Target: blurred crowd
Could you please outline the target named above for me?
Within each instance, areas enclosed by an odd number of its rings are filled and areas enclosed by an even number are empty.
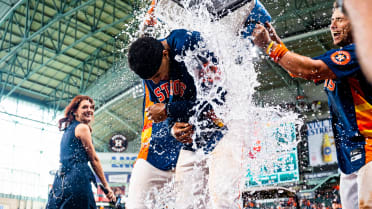
[[[267,200],[246,200],[244,203],[244,209],[340,209],[342,208],[338,191],[336,189],[332,191],[320,191],[316,193],[315,197],[311,198],[299,198],[297,199],[292,197],[288,198],[284,198]]]

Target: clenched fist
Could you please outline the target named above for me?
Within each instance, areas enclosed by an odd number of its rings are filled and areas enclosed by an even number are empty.
[[[151,120],[156,123],[162,122],[163,121],[167,119],[166,106],[164,103],[158,103],[153,105],[152,105],[148,107],[145,111],[147,116],[149,120]]]

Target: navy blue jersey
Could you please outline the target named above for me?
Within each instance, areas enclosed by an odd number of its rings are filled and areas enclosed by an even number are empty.
[[[344,173],[349,174],[357,170],[368,162],[372,160],[372,143],[367,143],[372,136],[372,89],[362,74],[355,52],[355,45],[352,44],[339,49],[331,50],[324,54],[313,59],[321,60],[332,70],[337,77],[336,79],[327,79],[324,84],[332,119],[332,126],[334,133],[339,167]]]
[[[166,121],[159,123],[152,123],[152,133],[149,151],[146,159],[156,167],[162,169],[169,169],[163,167],[160,159],[166,157],[168,166],[175,165],[179,153],[174,151],[171,153],[163,149],[160,155],[157,147],[169,147],[170,143],[174,146],[178,144],[173,142],[175,140],[170,134],[170,129],[175,122],[188,122],[189,118],[198,111],[195,107],[201,102],[196,100],[196,88],[194,79],[189,73],[183,61],[177,61],[176,56],[185,56],[185,52],[189,50],[194,50],[203,44],[202,39],[199,32],[180,29],[171,31],[169,36],[164,39],[169,46],[170,64],[169,80],[160,81],[157,85],[150,80],[143,80],[149,91],[151,101],[155,103],[165,103],[168,117]],[[213,129],[212,131],[204,132],[197,135],[195,142],[197,148],[201,148],[208,152],[213,149],[215,144],[223,136],[220,131]],[[209,56],[212,63],[217,61],[210,52],[205,56],[197,58],[203,63],[208,61]],[[183,144],[183,149],[193,150],[193,144]],[[174,160],[172,164],[169,159]]]

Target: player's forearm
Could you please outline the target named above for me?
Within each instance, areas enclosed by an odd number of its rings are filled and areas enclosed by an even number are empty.
[[[316,63],[316,61],[308,57],[297,54],[293,52],[288,51],[278,62],[281,66],[295,77],[298,77],[309,80],[312,79],[319,79],[321,78],[320,73],[320,68]]]
[[[166,108],[168,117],[177,118],[186,118],[190,117],[193,113],[192,111],[193,107],[195,104],[195,102],[191,101],[178,101],[174,102],[167,104]]]
[[[279,60],[278,64],[279,64],[286,70],[297,77],[299,77],[307,79],[308,76],[309,66],[308,58],[289,51]]]

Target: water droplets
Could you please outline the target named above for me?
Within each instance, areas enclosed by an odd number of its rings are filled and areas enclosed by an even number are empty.
[[[207,101],[212,106],[217,118],[221,119],[228,128],[228,132],[222,140],[228,140],[235,160],[240,162],[244,167],[244,176],[241,180],[244,185],[248,182],[261,184],[263,176],[285,170],[294,170],[295,164],[291,163],[295,158],[294,154],[297,143],[295,133],[295,127],[298,123],[296,114],[288,112],[281,112],[280,108],[264,107],[259,107],[254,104],[253,98],[255,88],[259,86],[253,60],[257,58],[264,58],[264,55],[260,55],[249,39],[243,39],[236,35],[236,31],[231,30],[231,25],[222,24],[223,21],[210,21],[215,19],[206,9],[210,1],[205,1],[204,6],[185,9],[177,8],[173,5],[163,5],[161,9],[155,10],[155,16],[159,18],[159,23],[155,25],[156,37],[165,37],[170,30],[182,28],[199,31],[205,41],[195,50],[186,52],[184,56],[175,56],[178,62],[183,61],[196,82],[198,100]],[[206,50],[212,51],[218,59],[217,67],[219,72],[218,78],[206,86],[205,82],[197,76],[201,63],[196,57],[201,56],[210,59],[204,55]],[[197,116],[193,116],[189,121],[196,126],[196,133],[201,132],[200,127],[206,127],[205,121],[199,121]],[[153,137],[160,137],[168,134],[168,127],[165,127]],[[219,87],[223,88],[227,92],[224,103],[221,97],[221,92],[218,91]],[[190,4],[190,0],[185,0],[184,5]],[[170,202],[172,202],[172,196],[166,196]],[[196,110],[203,109],[200,103]],[[206,73],[211,79],[215,75]],[[158,198],[162,198],[162,195],[154,195]],[[272,179],[269,183],[276,183]],[[287,8],[291,5],[287,3]],[[244,148],[242,153],[242,143]]]

